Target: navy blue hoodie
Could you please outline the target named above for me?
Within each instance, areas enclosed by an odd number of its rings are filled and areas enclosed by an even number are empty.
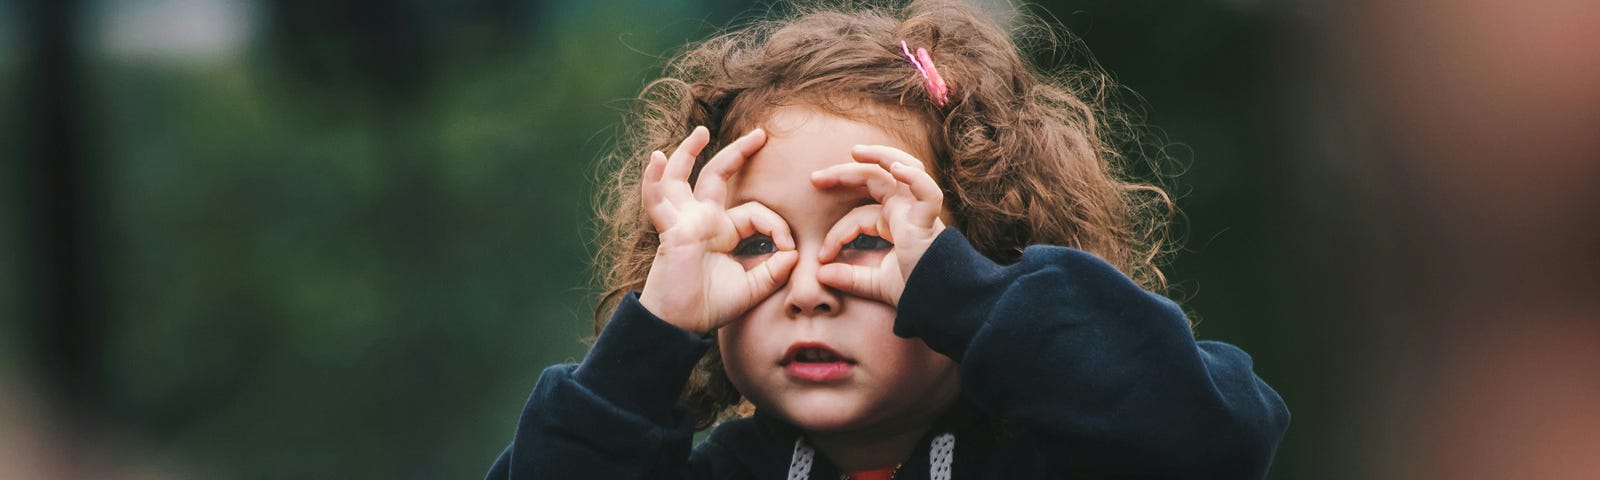
[[[918,339],[959,363],[962,397],[939,418],[897,477],[902,480],[933,478],[973,479],[1100,478],[1262,479],[1290,420],[1281,397],[1252,372],[1250,356],[1226,343],[1194,340],[1183,311],[1170,300],[1144,290],[1107,263],[1083,251],[1057,246],[1029,246],[1018,263],[1002,267],[981,255],[952,227],[937,238],[912,272],[900,302],[893,333]],[[692,447],[693,417],[677,399],[696,362],[712,342],[654,317],[630,293],[581,363],[552,366],[543,372],[525,406],[513,440],[487,474],[490,480],[584,479],[728,479],[839,478],[839,469],[805,445],[801,431],[763,413],[721,424],[700,445]]]

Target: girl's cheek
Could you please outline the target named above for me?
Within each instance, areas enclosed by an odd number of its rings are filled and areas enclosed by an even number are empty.
[[[758,255],[754,256],[734,256],[735,260],[742,266],[745,271],[748,271],[754,268],[762,262],[766,260],[770,255]]]
[[[841,250],[834,260],[833,263],[844,263],[861,266],[871,266],[879,264],[884,257],[888,253],[888,249],[880,250],[859,250],[849,249],[847,250]]]

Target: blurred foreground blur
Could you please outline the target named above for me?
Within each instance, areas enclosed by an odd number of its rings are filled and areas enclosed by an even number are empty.
[[[1367,226],[1354,237],[1315,231],[1303,244],[1326,255],[1304,255],[1313,271],[1333,272],[1315,304],[1333,307],[1312,319],[1323,357],[1360,378],[1328,398],[1342,402],[1342,428],[1327,433],[1353,478],[1593,478],[1600,470],[1600,296],[1600,150],[1600,4],[1579,1],[1433,0],[1406,5],[1367,0],[1329,11],[1322,25],[1327,37],[1299,80],[1309,113],[1325,119],[1305,129],[1304,151],[1328,169],[1305,171],[1305,186],[1346,202],[1300,201],[1311,206],[1301,218],[1321,225],[1316,230]]]
[[[0,0],[0,252],[0,353],[0,479],[476,478],[509,440],[523,399],[543,366],[582,356],[594,297],[587,283],[590,180],[629,99],[678,44],[705,36],[751,7],[737,1],[468,1]],[[1031,11],[1054,18],[1080,37],[1102,65],[1142,98],[1147,119],[1171,140],[1186,247],[1168,271],[1186,307],[1203,317],[1197,335],[1235,343],[1255,356],[1257,372],[1283,394],[1295,416],[1272,479],[1580,479],[1600,471],[1600,283],[1600,4],[1584,0],[1345,2],[1231,0],[1136,2],[1042,1]]]

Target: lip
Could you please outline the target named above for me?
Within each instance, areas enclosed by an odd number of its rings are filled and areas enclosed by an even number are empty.
[[[778,363],[785,371],[787,375],[798,380],[813,382],[827,382],[841,380],[851,375],[855,360],[840,353],[825,344],[816,342],[797,342],[789,347],[784,356]],[[839,360],[828,362],[803,362],[793,361],[800,352],[813,349],[826,351]]]

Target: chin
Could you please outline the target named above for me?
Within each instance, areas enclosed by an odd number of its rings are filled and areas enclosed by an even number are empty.
[[[863,422],[858,418],[848,415],[841,415],[834,413],[827,413],[807,412],[797,415],[791,412],[786,412],[783,416],[789,423],[802,430],[810,432],[841,432],[857,430],[865,426],[868,422]]]
[[[828,394],[813,394],[789,399],[774,409],[777,415],[802,430],[820,432],[833,432],[854,430],[873,424],[874,420],[856,400]]]

